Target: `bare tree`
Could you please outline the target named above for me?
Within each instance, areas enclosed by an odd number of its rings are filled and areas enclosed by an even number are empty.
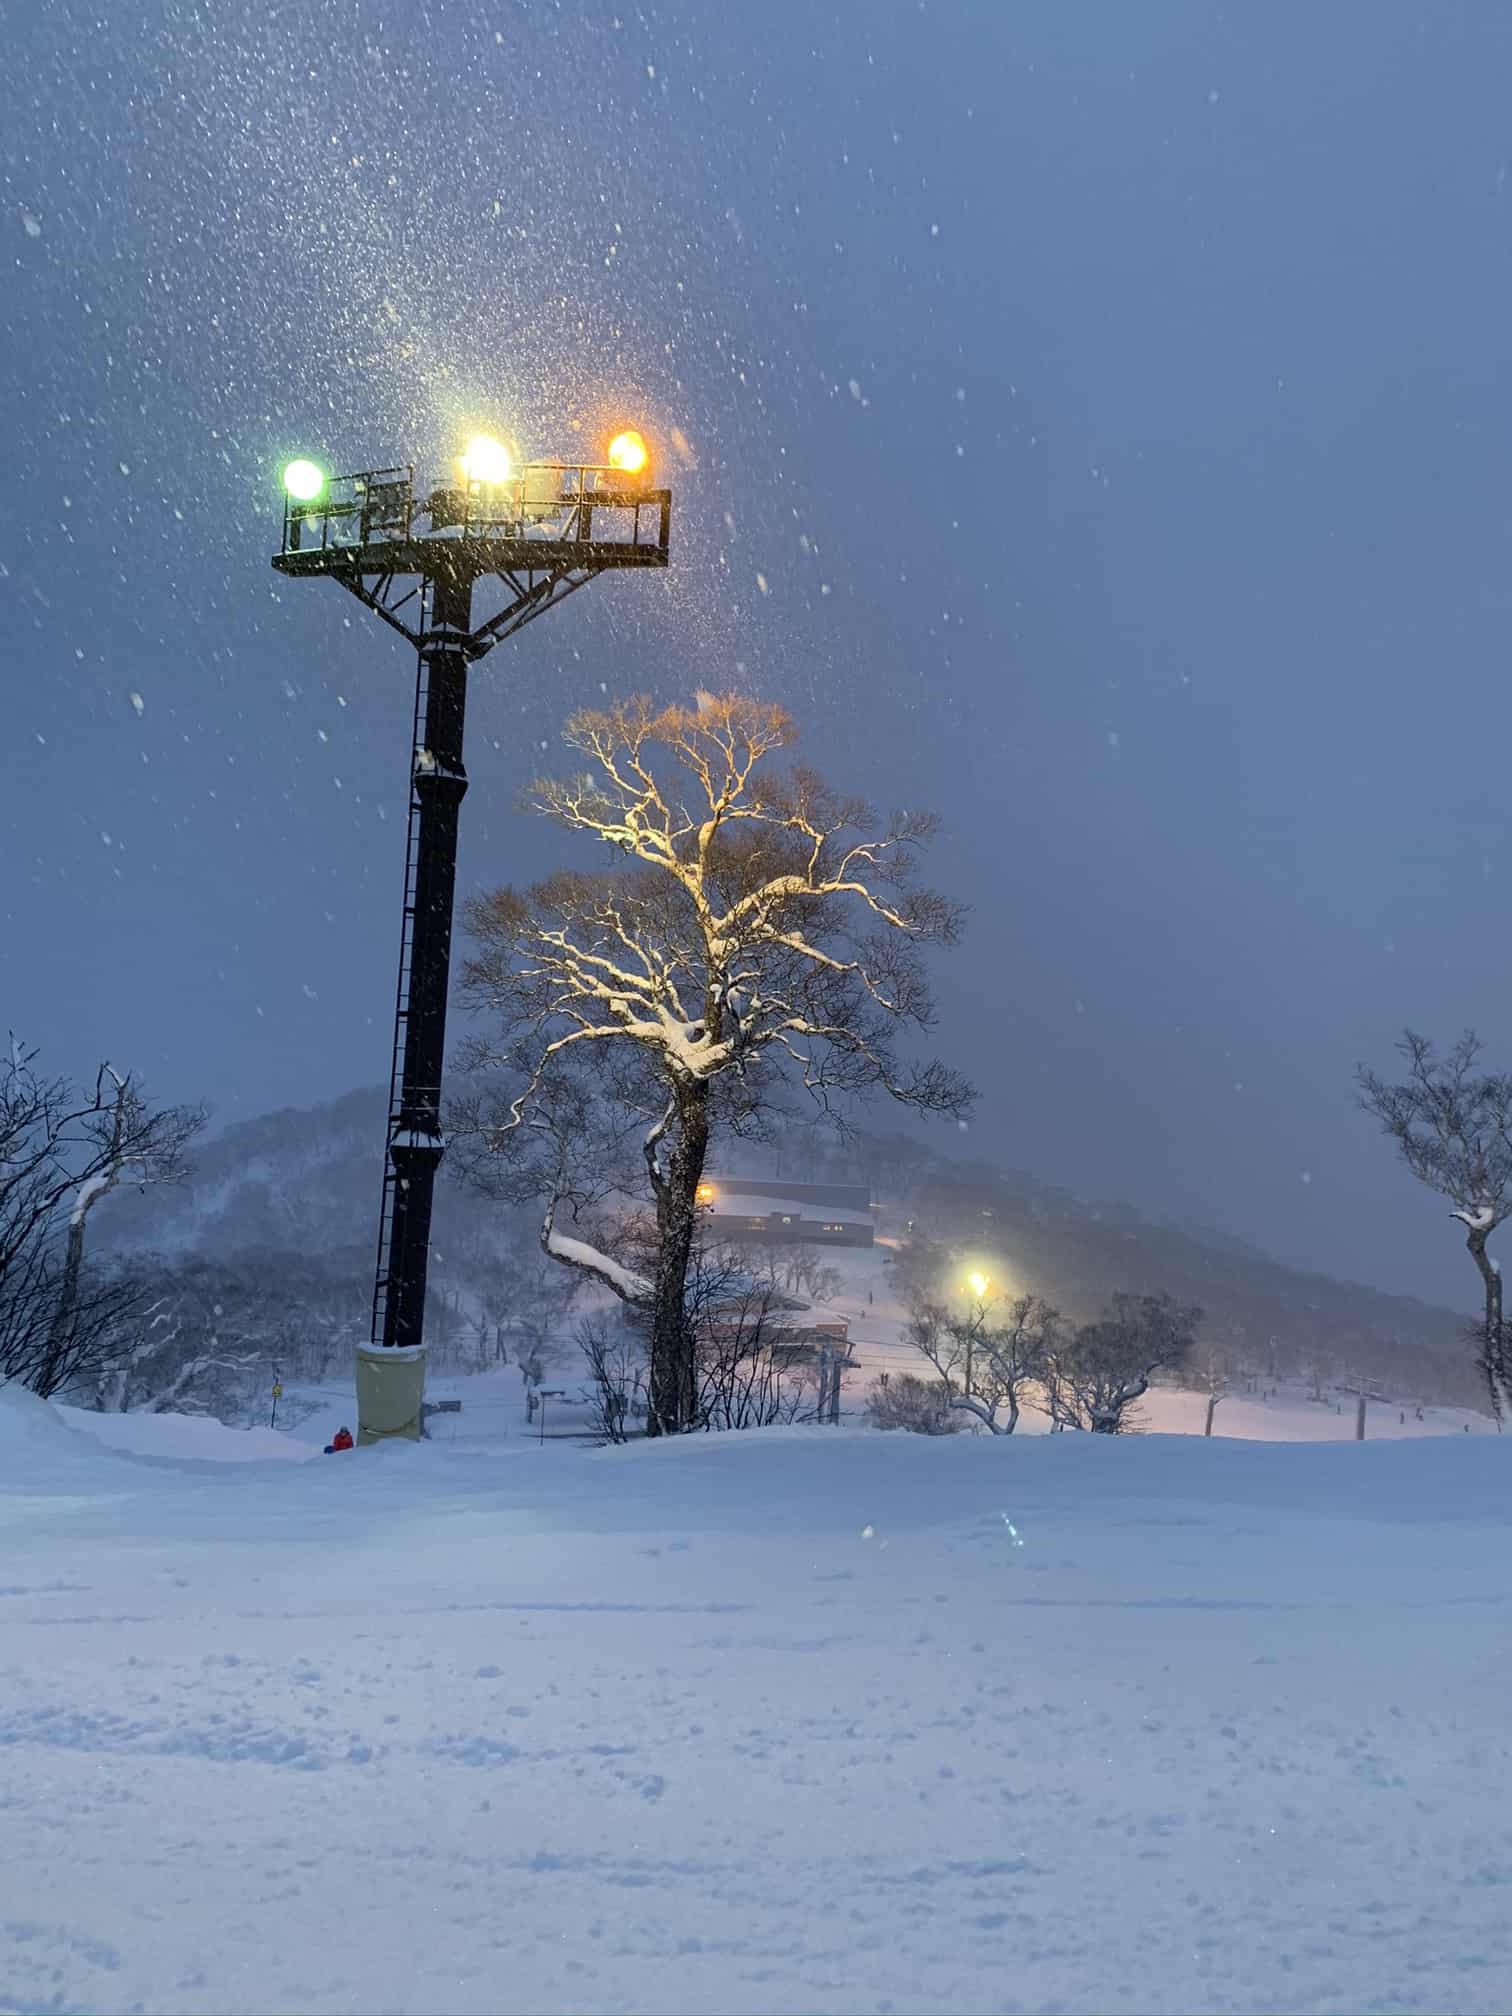
[[[714,1125],[756,1126],[784,1077],[810,1097],[818,1114],[843,1118],[846,1100],[878,1089],[916,1110],[956,1115],[971,1099],[961,1076],[938,1062],[910,1065],[897,1047],[903,1034],[933,1021],[922,952],[958,936],[960,908],[914,882],[920,850],[936,829],[931,816],[907,811],[881,823],[861,800],[842,796],[800,765],[776,772],[766,762],[794,741],[794,724],[779,707],[735,696],[700,696],[696,706],[655,709],[644,699],[571,717],[564,739],[586,761],[586,773],[532,785],[529,806],[569,830],[619,850],[625,864],[612,870],[559,872],[524,893],[505,888],[473,901],[466,916],[478,949],[465,971],[466,997],[498,1030],[473,1059],[504,1071],[511,1087],[506,1110],[489,1124],[489,1145],[507,1154],[578,1057],[600,1057],[621,1111],[639,1112],[643,1171],[655,1209],[657,1236],[649,1274],[630,1269],[590,1241],[563,1232],[558,1214],[573,1185],[564,1162],[545,1184],[544,1249],[651,1315],[649,1432],[683,1432],[698,1421],[696,1346],[684,1292],[697,1221],[696,1194]]]
[[[44,1246],[39,1239],[13,1266],[0,1292],[0,1379],[17,1378],[46,1399],[88,1382],[122,1350],[132,1318],[144,1299],[147,1288],[135,1269],[124,1265],[80,1266],[70,1286],[66,1326],[57,1320],[63,1284],[57,1245]]]
[[[1158,1370],[1182,1366],[1192,1348],[1201,1310],[1177,1304],[1170,1295],[1135,1295],[1115,1293],[1103,1317],[1080,1328],[1048,1353],[1042,1401],[1056,1426],[1104,1434],[1128,1432],[1132,1405],[1147,1392],[1152,1375]]]
[[[101,1411],[199,1414],[234,1419],[246,1404],[252,1384],[267,1361],[257,1349],[227,1347],[212,1329],[207,1337],[198,1330],[182,1295],[167,1294],[132,1314],[131,1338],[115,1353],[106,1377],[108,1390],[100,1390]]]
[[[587,1364],[590,1382],[589,1393],[594,1432],[603,1442],[620,1443],[627,1441],[634,1421],[645,1412],[645,1353],[643,1340],[636,1337],[627,1322],[616,1322],[601,1313],[580,1320],[575,1338]]]
[[[1482,1281],[1484,1310],[1480,1336],[1480,1365],[1498,1423],[1512,1414],[1512,1368],[1508,1354],[1499,1263],[1486,1252],[1488,1238],[1512,1213],[1512,1075],[1488,1073],[1478,1067],[1483,1045],[1473,1031],[1467,1031],[1442,1058],[1428,1039],[1408,1029],[1396,1046],[1406,1062],[1407,1076],[1393,1085],[1362,1066],[1356,1073],[1361,1103],[1396,1144],[1407,1169],[1428,1188],[1451,1200],[1451,1216],[1465,1228],[1466,1245]]]
[[[885,1198],[894,1208],[906,1208],[930,1170],[933,1157],[924,1145],[907,1136],[895,1133],[883,1135],[863,1133],[859,1143],[859,1160],[872,1190],[874,1202]]]
[[[732,1430],[791,1422],[813,1413],[813,1397],[806,1363],[807,1345],[795,1335],[790,1303],[778,1288],[773,1270],[756,1265],[738,1249],[696,1241],[689,1261],[686,1304],[694,1339],[697,1423],[709,1430]]]
[[[790,1241],[766,1248],[774,1275],[780,1273],[784,1288],[790,1293],[801,1293],[813,1301],[829,1300],[839,1293],[843,1285],[843,1278],[838,1268],[824,1259],[820,1249]]]
[[[936,1300],[950,1266],[949,1249],[921,1231],[916,1229],[886,1252],[885,1262],[896,1297],[908,1307],[918,1301]]]
[[[947,1435],[961,1431],[965,1425],[963,1417],[951,1408],[948,1388],[941,1381],[927,1381],[911,1374],[885,1376],[874,1385],[867,1397],[865,1412],[869,1425],[881,1430],[902,1430],[929,1435]]]
[[[349,1364],[352,1344],[366,1329],[367,1290],[362,1276],[282,1252],[252,1250],[221,1261],[194,1254],[170,1261],[140,1255],[129,1270],[137,1295],[103,1351],[73,1382],[81,1402],[105,1411],[209,1413],[230,1424],[265,1417],[267,1390],[278,1366],[290,1381],[322,1380]],[[288,1422],[296,1405],[291,1395],[279,1417]]]
[[[65,1077],[46,1078],[37,1068],[37,1054],[12,1038],[0,1066],[0,1371],[47,1397],[96,1368],[117,1323],[127,1313],[134,1292],[128,1277],[120,1271],[92,1278],[86,1269],[86,1230],[91,1213],[118,1186],[181,1181],[188,1142],[204,1123],[203,1109],[191,1107],[154,1108],[133,1076],[101,1064],[91,1092],[79,1092]]]
[[[1037,1295],[1022,1295],[1007,1305],[998,1319],[992,1318],[993,1303],[980,1300],[964,1317],[955,1317],[942,1305],[921,1299],[913,1303],[906,1332],[907,1338],[939,1373],[952,1408],[974,1417],[993,1434],[1013,1434],[1030,1388],[1041,1388],[1063,1333],[1059,1313]]]
[[[1206,1394],[1207,1400],[1203,1433],[1205,1437],[1212,1437],[1216,1406],[1231,1390],[1228,1374],[1216,1355],[1210,1353],[1197,1376],[1197,1389]]]

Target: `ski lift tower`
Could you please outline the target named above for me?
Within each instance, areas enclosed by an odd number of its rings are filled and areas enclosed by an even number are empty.
[[[416,648],[417,659],[402,923],[385,1164],[370,1342],[357,1350],[358,1443],[419,1435],[424,1387],[424,1321],[434,1182],[445,1147],[441,1107],[459,811],[466,788],[463,735],[468,669],[485,654],[597,576],[612,570],[667,567],[672,494],[652,486],[651,456],[641,435],[629,429],[613,437],[603,463],[540,462],[519,466],[503,444],[485,435],[471,440],[452,480],[417,496],[413,464],[333,478],[312,461],[296,460],[284,470],[283,538],[271,565],[284,576],[334,580]]]

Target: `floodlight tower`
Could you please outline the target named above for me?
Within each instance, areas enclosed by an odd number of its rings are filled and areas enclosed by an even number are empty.
[[[667,567],[672,495],[651,485],[650,453],[638,432],[616,434],[602,463],[539,462],[517,466],[503,443],[476,435],[459,461],[457,478],[416,499],[413,464],[333,478],[312,461],[296,460],[285,468],[283,540],[272,566],[285,576],[333,579],[415,646],[417,661],[403,908],[385,1165],[370,1343],[356,1354],[360,1443],[419,1434],[424,1383],[424,1321],[434,1181],[445,1148],[441,1103],[459,811],[467,787],[463,742],[468,667],[596,575],[615,569]],[[497,584],[491,613],[476,615],[473,591],[484,581]]]

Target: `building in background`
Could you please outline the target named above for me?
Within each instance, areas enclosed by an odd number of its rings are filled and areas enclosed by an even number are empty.
[[[698,1186],[698,1203],[712,1231],[730,1241],[868,1247],[874,1244],[874,1221],[868,1186],[833,1183],[800,1183],[785,1179],[759,1179],[736,1175],[711,1174]]]

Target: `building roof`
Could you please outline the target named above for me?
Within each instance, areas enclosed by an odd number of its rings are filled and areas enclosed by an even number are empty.
[[[870,1189],[867,1184],[825,1183],[805,1183],[785,1178],[757,1178],[731,1173],[706,1172],[704,1181],[713,1186],[720,1201],[726,1194],[741,1198],[739,1210],[746,1211],[746,1200],[764,1201],[766,1210],[801,1211],[810,1216],[815,1211],[852,1211],[868,1217],[871,1209]]]
[[[717,1179],[709,1179],[714,1187],[715,1195],[704,1204],[712,1218],[763,1218],[790,1216],[805,1223],[840,1222],[871,1225],[872,1219],[869,1204],[851,1205],[815,1201],[791,1194],[772,1196],[737,1189]]]

